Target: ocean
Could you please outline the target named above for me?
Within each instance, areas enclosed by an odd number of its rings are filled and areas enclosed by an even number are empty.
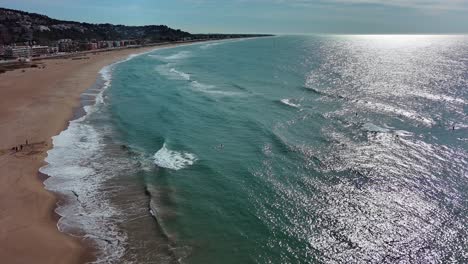
[[[97,83],[82,95],[83,109],[61,134],[53,138],[54,148],[48,152],[47,165],[40,170],[51,177],[45,182],[46,188],[62,196],[56,212],[62,216],[58,224],[59,230],[81,237],[98,248],[98,263],[468,263],[468,36],[375,35],[367,36],[314,35],[310,36],[283,36],[210,42],[158,50],[134,56],[104,68]]]

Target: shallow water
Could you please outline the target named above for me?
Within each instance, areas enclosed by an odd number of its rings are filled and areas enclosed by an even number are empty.
[[[87,115],[71,123],[70,128],[54,139],[54,149],[49,152],[49,165],[41,170],[52,176],[46,183],[47,188],[59,191],[73,201],[60,207],[58,211],[63,217],[59,225],[65,231],[80,230],[102,249],[100,262],[174,263],[464,263],[468,261],[468,52],[468,38],[464,36],[284,36],[278,37],[193,45],[155,51],[106,68],[103,73],[103,93],[98,88],[96,104],[87,106]]]

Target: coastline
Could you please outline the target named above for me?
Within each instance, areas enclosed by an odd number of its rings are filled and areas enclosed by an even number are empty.
[[[93,247],[85,244],[82,240],[60,232],[57,227],[58,216],[54,211],[60,198],[45,189],[43,184],[44,176],[37,171],[44,165],[48,150],[52,148],[52,137],[66,129],[75,112],[81,105],[80,96],[95,83],[102,68],[126,58],[131,55],[147,52],[157,49],[179,46],[186,43],[171,44],[139,48],[125,49],[90,54],[86,54],[86,59],[76,60],[68,58],[50,59],[38,62],[42,67],[14,70],[0,75],[0,127],[2,136],[0,141],[0,258],[8,263],[82,263],[94,260]],[[10,149],[25,143],[27,139],[29,143],[23,151],[16,153]]]

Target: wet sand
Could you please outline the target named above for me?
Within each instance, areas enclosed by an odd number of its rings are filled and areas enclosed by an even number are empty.
[[[135,48],[83,55],[81,59],[53,59],[35,62],[40,67],[15,70],[0,74],[0,258],[2,263],[23,263],[50,264],[83,263],[93,260],[93,250],[79,238],[74,238],[57,230],[58,217],[54,212],[58,200],[55,195],[45,190],[43,184],[44,177],[38,174],[38,170],[43,164],[48,151],[52,146],[51,137],[58,134],[67,127],[68,121],[72,118],[74,109],[80,106],[80,94],[93,85],[97,78],[100,69],[131,54],[152,50],[157,47]],[[28,139],[29,145],[17,153],[10,148],[26,143]]]

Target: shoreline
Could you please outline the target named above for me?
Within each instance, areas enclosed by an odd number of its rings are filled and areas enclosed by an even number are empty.
[[[70,121],[75,119],[75,112],[82,108],[80,95],[94,85],[100,74],[100,70],[107,66],[126,59],[131,55],[144,53],[159,49],[193,44],[195,43],[174,43],[166,45],[116,50],[87,55],[90,59],[82,60],[74,60],[70,58],[62,58],[37,61],[45,67],[14,70],[0,74],[0,127],[2,134],[0,141],[0,256],[6,263],[82,263],[94,261],[96,250],[82,238],[78,238],[59,231],[57,222],[60,216],[54,212],[61,200],[58,195],[45,189],[44,181],[48,175],[41,175],[39,169],[44,166],[47,153],[52,147],[52,137],[67,129]],[[23,151],[17,153],[10,148],[16,146],[24,145],[27,139],[30,145],[24,147]]]

